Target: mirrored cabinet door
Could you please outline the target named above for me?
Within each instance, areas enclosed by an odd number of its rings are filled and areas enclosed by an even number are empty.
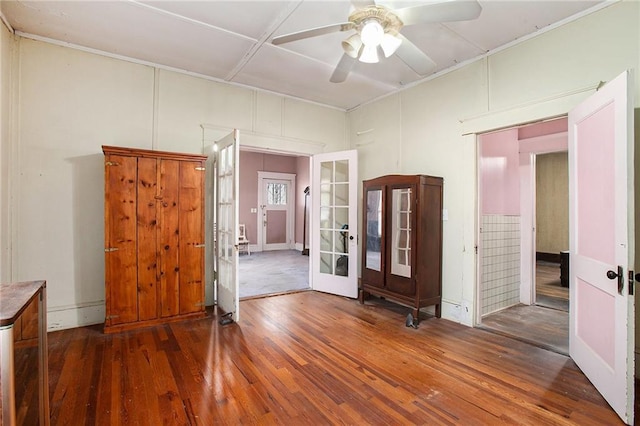
[[[377,271],[381,271],[382,253],[382,190],[380,189],[366,191],[366,222],[365,226],[366,232],[365,263],[365,267]]]

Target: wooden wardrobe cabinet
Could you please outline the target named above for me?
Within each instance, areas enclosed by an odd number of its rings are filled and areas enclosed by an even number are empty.
[[[105,332],[113,332],[180,319],[204,316],[204,172],[206,156],[116,147],[102,146],[105,157],[105,273],[106,311]]]
[[[441,316],[442,271],[442,232],[443,178],[423,175],[388,175],[363,182],[363,230],[360,302],[372,294],[411,308],[414,319],[418,322],[420,308],[435,305],[436,318]]]

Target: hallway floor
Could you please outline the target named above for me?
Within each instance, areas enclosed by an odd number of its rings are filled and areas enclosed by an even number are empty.
[[[489,315],[483,318],[481,328],[544,348],[567,356],[569,352],[569,289],[560,286],[560,270],[557,264],[545,262],[538,262],[536,268],[536,305],[517,305]]]
[[[239,282],[240,298],[243,299],[310,289],[309,276],[309,256],[303,256],[299,250],[279,250],[277,251],[253,252],[249,255],[244,254],[239,257]]]

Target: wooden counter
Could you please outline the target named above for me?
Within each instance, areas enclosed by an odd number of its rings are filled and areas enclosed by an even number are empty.
[[[46,281],[31,281],[7,284],[0,284],[0,417],[0,424],[11,426],[17,424],[16,409],[16,388],[14,342],[14,326],[22,314],[33,301],[37,299],[38,309],[38,346],[37,350],[38,374],[37,384],[39,397],[38,417],[40,425],[49,425],[49,403],[48,380],[47,351],[46,296]],[[24,401],[18,401],[21,405]]]

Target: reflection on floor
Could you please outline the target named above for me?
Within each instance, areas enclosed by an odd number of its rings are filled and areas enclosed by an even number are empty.
[[[303,256],[299,250],[280,250],[276,251],[254,252],[249,255],[239,255],[239,290],[241,299],[274,294],[278,294],[309,289],[309,256]]]
[[[538,261],[536,267],[536,304],[538,305],[569,312],[569,287],[561,287],[560,276],[560,269],[558,264],[554,263]]]
[[[560,287],[560,272],[558,264],[539,262],[536,266],[536,295],[537,305],[517,305],[489,315],[482,319],[482,328],[566,355],[569,351],[569,322],[568,313],[569,301],[568,288]]]

